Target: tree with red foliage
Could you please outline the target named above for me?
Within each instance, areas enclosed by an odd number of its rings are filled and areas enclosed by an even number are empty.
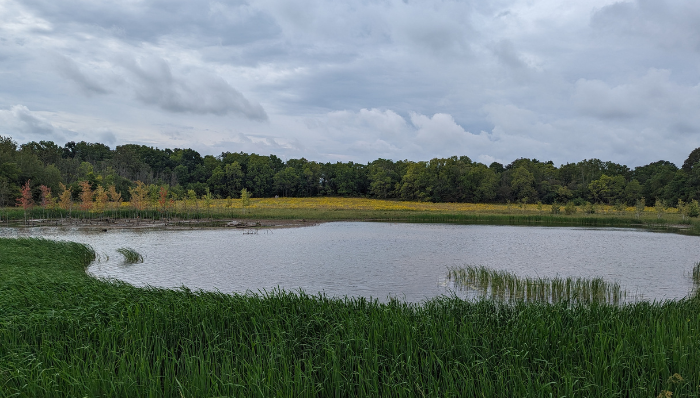
[[[169,197],[168,196],[169,192],[167,187],[163,186],[161,186],[159,190],[159,196],[160,194],[159,200],[158,202],[161,209],[161,212],[164,212],[168,210],[172,205],[172,200],[167,198]]]
[[[16,199],[18,206],[22,206],[24,210],[24,214],[25,224],[26,224],[27,215],[27,210],[29,210],[33,207],[34,203],[32,196],[30,185],[30,180],[27,180],[26,184],[21,188],[21,192],[22,196]]]

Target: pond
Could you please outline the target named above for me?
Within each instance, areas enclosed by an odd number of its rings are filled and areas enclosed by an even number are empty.
[[[41,236],[52,239],[75,241],[90,244],[101,257],[87,271],[97,277],[118,279],[138,286],[177,287],[239,293],[269,291],[278,288],[289,290],[301,289],[310,294],[324,292],[330,296],[372,297],[384,301],[390,296],[414,303],[455,291],[446,278],[447,268],[468,265],[483,265],[494,269],[510,271],[522,277],[599,277],[620,283],[627,293],[648,300],[678,299],[687,296],[694,287],[689,273],[700,258],[700,237],[631,229],[431,224],[353,222],[331,222],[307,227],[256,231],[225,228],[186,230],[114,229],[106,231],[71,227],[0,228],[0,236]],[[144,263],[126,264],[116,250],[121,247],[132,247],[145,257]]]

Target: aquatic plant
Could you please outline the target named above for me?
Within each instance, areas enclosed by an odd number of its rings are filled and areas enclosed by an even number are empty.
[[[600,278],[589,279],[583,278],[559,278],[521,278],[510,272],[493,270],[484,266],[451,267],[448,271],[448,279],[453,282],[457,288],[479,297],[508,302],[518,301],[558,303],[563,302],[575,304],[607,303],[617,305],[626,300],[627,292],[621,289],[618,283],[609,283]]]
[[[118,252],[123,255],[125,259],[125,263],[131,264],[136,263],[142,263],[144,260],[143,256],[133,249],[131,248],[125,247],[117,249],[117,253]]]
[[[695,285],[700,285],[700,262],[698,262],[694,267],[692,271],[692,278]]]

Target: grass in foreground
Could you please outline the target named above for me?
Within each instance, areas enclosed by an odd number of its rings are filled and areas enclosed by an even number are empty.
[[[80,244],[33,239],[0,239],[0,396],[72,397],[289,396],[533,397],[562,396],[591,397],[653,397],[671,392],[673,396],[700,396],[700,303],[696,298],[662,303],[641,303],[618,306],[601,304],[575,305],[518,302],[511,304],[489,301],[467,302],[454,298],[440,298],[418,305],[394,301],[384,304],[358,299],[337,299],[286,292],[240,295],[143,288],[97,280],[83,273],[95,252]]]

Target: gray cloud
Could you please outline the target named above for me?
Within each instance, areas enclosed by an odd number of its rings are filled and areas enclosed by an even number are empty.
[[[592,15],[591,24],[593,28],[632,38],[637,38],[654,44],[662,48],[682,48],[700,51],[700,26],[697,22],[700,18],[700,3],[691,1],[643,0],[626,2],[619,2],[603,7]]]
[[[132,86],[137,98],[144,103],[156,105],[165,110],[178,113],[183,112],[201,114],[225,115],[231,113],[255,120],[263,121],[267,120],[267,115],[261,105],[248,100],[238,91],[232,87],[222,78],[213,74],[202,71],[192,71],[187,74],[174,74],[168,63],[158,57],[146,57],[137,60],[127,56],[123,56],[116,62],[127,72],[126,78]]]
[[[475,1],[451,0],[314,1],[269,0],[234,1],[144,0],[129,3],[31,0],[7,0],[0,11],[0,105],[5,127],[48,137],[64,132],[46,113],[62,114],[66,124],[74,120],[82,135],[99,135],[102,126],[109,126],[118,145],[120,138],[136,137],[154,145],[219,149],[228,144],[239,149],[326,160],[351,159],[366,161],[375,157],[423,159],[459,154],[482,160],[512,161],[516,157],[534,157],[559,163],[597,157],[635,166],[663,158],[679,164],[699,143],[700,69],[700,4],[695,1],[597,0],[553,4],[520,0]],[[9,111],[16,104],[23,104],[37,120]],[[152,129],[167,123],[191,127],[188,131]],[[87,96],[73,96],[67,83]],[[47,63],[45,54],[61,54]]]
[[[70,34],[80,30],[90,29],[99,31],[103,34],[131,41],[141,41],[156,42],[165,36],[173,36],[190,39],[190,44],[206,43],[224,45],[239,45],[276,36],[280,32],[273,20],[249,7],[245,1],[201,2],[182,0],[149,0],[125,3],[116,1],[96,2],[76,0],[68,0],[59,4],[53,1],[39,0],[23,0],[23,5],[54,25],[54,30]]]
[[[74,82],[83,93],[89,96],[97,94],[106,94],[111,92],[94,78],[82,71],[74,61],[60,54],[55,54],[53,58],[58,72],[64,77]]]

